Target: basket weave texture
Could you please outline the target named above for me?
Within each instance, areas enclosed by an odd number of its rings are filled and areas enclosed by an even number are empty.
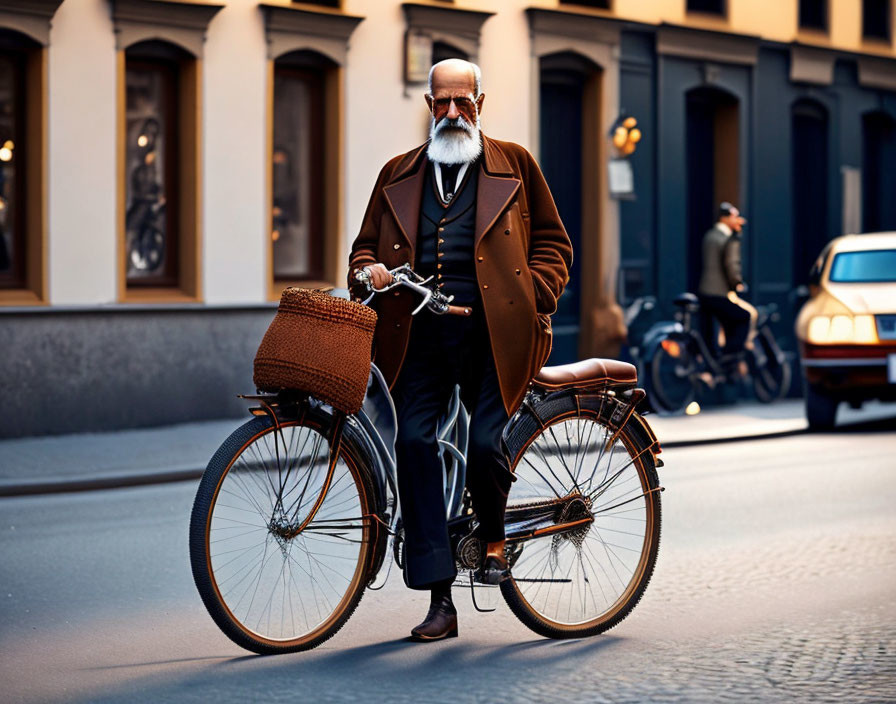
[[[307,392],[346,413],[356,413],[361,407],[366,391],[371,364],[371,348],[377,316],[371,308],[358,303],[331,296],[324,292],[290,287],[283,291],[278,310],[259,347],[254,362],[254,383],[259,390],[276,392],[285,389]]]

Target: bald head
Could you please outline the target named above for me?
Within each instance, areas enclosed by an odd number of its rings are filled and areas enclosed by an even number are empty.
[[[433,65],[429,74],[429,92],[432,96],[437,89],[464,90],[470,92],[475,100],[481,94],[481,71],[476,64],[460,59],[447,59]]]

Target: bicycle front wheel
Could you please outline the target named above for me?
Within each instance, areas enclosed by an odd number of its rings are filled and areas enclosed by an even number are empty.
[[[653,573],[660,540],[661,508],[658,479],[649,435],[634,417],[618,432],[609,420],[614,406],[593,397],[576,403],[572,397],[549,400],[535,407],[540,420],[524,419],[511,432],[508,445],[515,460],[516,482],[512,485],[507,506],[508,557],[512,576],[501,584],[502,593],[514,614],[535,632],[554,639],[588,636],[605,631],[622,621],[639,601]],[[522,528],[533,536],[515,542],[510,537]]]
[[[277,429],[269,416],[257,416],[235,431],[212,458],[200,483],[190,525],[190,555],[195,584],[211,616],[224,633],[242,647],[264,655],[311,649],[335,634],[347,620],[360,601],[374,550],[370,517],[375,510],[372,488],[367,474],[347,443],[343,442],[334,470],[329,476],[329,442],[332,420],[328,415],[309,411],[302,420],[283,421]],[[324,498],[311,522],[306,521],[322,494]]]

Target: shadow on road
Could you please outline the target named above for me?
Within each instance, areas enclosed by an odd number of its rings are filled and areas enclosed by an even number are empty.
[[[231,701],[256,700],[266,695],[290,699],[334,702],[359,700],[400,702],[476,700],[489,701],[506,698],[508,691],[542,692],[547,698],[550,692],[550,683],[563,673],[581,672],[583,667],[592,668],[595,654],[625,640],[612,636],[599,636],[586,639],[558,641],[543,639],[493,646],[461,639],[427,644],[400,639],[345,648],[321,649],[290,655],[269,656],[245,655],[222,660],[215,658],[197,658],[131,665],[135,667],[181,662],[199,664],[188,672],[159,673],[135,678],[100,696],[93,695],[90,701],[192,701],[190,692],[197,695],[196,701],[210,701],[221,698]],[[202,660],[217,660],[204,666],[200,664]]]

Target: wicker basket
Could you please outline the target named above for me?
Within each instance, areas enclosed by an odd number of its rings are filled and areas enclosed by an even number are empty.
[[[283,291],[278,310],[259,347],[254,362],[254,382],[257,388],[264,391],[297,390],[309,393],[346,413],[355,413],[360,409],[365,395],[371,364],[371,350],[377,314],[370,308],[358,303],[331,296],[325,292],[291,287]]]

